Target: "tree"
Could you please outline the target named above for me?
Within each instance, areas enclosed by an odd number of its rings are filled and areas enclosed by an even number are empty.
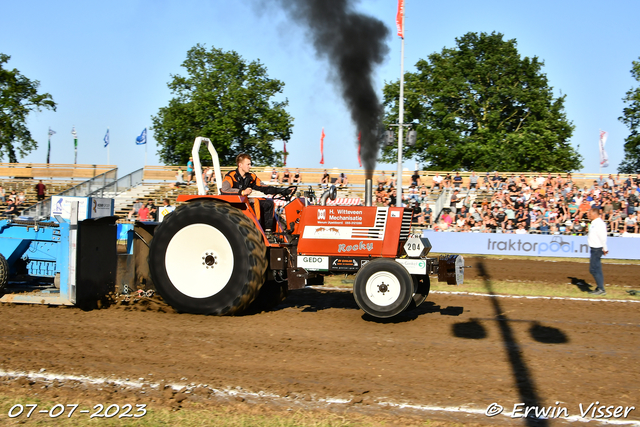
[[[173,75],[168,85],[174,96],[167,107],[160,108],[158,114],[152,117],[154,135],[160,146],[159,153],[161,160],[168,164],[185,164],[190,156],[194,139],[199,136],[208,137],[215,146],[222,165],[235,165],[235,157],[242,152],[250,154],[255,165],[281,165],[281,152],[274,150],[271,143],[275,140],[290,140],[293,119],[285,110],[289,100],[278,102],[269,100],[283,90],[284,82],[268,78],[266,68],[258,61],[247,62],[235,51],[225,52],[214,47],[209,50],[199,44],[189,50],[182,65],[187,71],[188,77]],[[204,147],[200,155],[201,159],[212,159]]]
[[[546,77],[541,71],[543,63],[536,58],[521,58],[517,50],[515,39],[504,41],[502,33],[468,33],[456,40],[457,48],[444,48],[441,53],[434,53],[416,63],[417,73],[405,73],[405,123],[414,122],[418,134],[416,145],[406,148],[405,155],[426,163],[428,170],[462,170],[545,171],[554,172],[575,170],[581,167],[581,156],[567,143],[573,132],[573,125],[567,120],[564,110],[565,95],[555,99]],[[398,116],[399,81],[384,85],[384,98],[387,124],[394,122]],[[384,149],[384,160],[391,160],[398,155],[392,146]]]
[[[32,137],[26,123],[27,115],[33,111],[40,111],[44,108],[56,111],[56,105],[49,93],[39,94],[38,89],[40,82],[36,80],[30,80],[24,76],[16,69],[10,70],[4,68],[3,64],[7,63],[11,57],[5,54],[0,53],[0,160],[4,159],[6,154],[10,163],[16,163],[18,156],[23,157],[38,147],[37,143]]]
[[[629,90],[623,100],[628,106],[623,109],[623,116],[618,118],[630,129],[630,134],[625,140],[624,150],[625,156],[618,169],[618,172],[630,174],[640,172],[640,87]],[[635,80],[640,82],[640,61],[633,61],[631,73]]]

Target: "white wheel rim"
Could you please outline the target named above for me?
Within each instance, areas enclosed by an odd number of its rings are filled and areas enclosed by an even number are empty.
[[[165,264],[168,277],[177,290],[188,297],[197,298],[206,298],[217,294],[226,286],[232,275],[234,264],[233,252],[228,240],[218,229],[206,224],[192,224],[182,229],[175,234],[168,245],[165,257]]]
[[[367,296],[371,302],[379,306],[388,306],[397,301],[400,296],[401,290],[400,283],[396,276],[389,272],[385,271],[381,271],[374,274],[367,280],[365,289]]]

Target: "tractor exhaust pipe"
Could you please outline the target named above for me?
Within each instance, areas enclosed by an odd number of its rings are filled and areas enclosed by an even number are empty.
[[[368,177],[365,181],[365,191],[364,200],[365,206],[372,206],[372,179]]]
[[[331,187],[323,193],[320,199],[320,205],[325,207],[327,203],[327,199],[332,201],[336,199],[337,195],[337,190],[335,186],[336,185],[331,185]]]

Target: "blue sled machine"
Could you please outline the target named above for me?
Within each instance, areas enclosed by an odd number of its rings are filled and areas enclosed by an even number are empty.
[[[60,305],[74,305],[84,308],[92,308],[115,289],[117,256],[116,249],[116,217],[90,218],[78,222],[77,205],[70,219],[56,215],[53,220],[41,221],[25,218],[0,220],[0,301],[11,303],[30,303]]]

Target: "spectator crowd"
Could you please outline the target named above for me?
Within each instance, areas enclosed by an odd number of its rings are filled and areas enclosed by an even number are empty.
[[[416,170],[412,176],[409,187],[402,190],[403,202],[414,209],[414,222],[437,231],[473,232],[491,233],[587,234],[587,213],[591,207],[600,208],[609,233],[640,233],[640,175],[601,175],[598,179],[588,182],[582,179],[575,183],[571,174],[503,174],[496,172],[479,175],[472,171],[465,179],[457,172],[440,174],[436,172],[430,177]],[[383,170],[374,179],[374,195],[376,206],[397,206],[397,178],[393,172],[389,176]],[[274,167],[265,181],[269,185],[298,185],[302,182],[300,169],[277,171]],[[151,200],[145,206],[140,199],[134,206],[130,218],[154,217],[157,209]],[[334,183],[341,186],[348,186],[347,174],[341,173],[334,180],[325,168],[318,184],[322,189]],[[444,189],[452,193],[450,201],[437,218],[432,209],[433,204]],[[183,177],[182,169],[177,171],[175,187],[188,185],[193,178],[193,173],[187,173],[187,181]],[[203,168],[203,182],[210,185],[213,180],[213,168]]]
[[[452,178],[454,189],[449,208],[445,208],[435,224],[431,224],[430,215],[425,215],[423,201],[420,196],[415,198],[414,209],[418,217],[418,221],[431,226],[437,231],[480,232],[558,234],[584,235],[587,231],[587,212],[593,207],[600,208],[609,233],[639,233],[640,175],[623,177],[616,175],[601,176],[587,185],[579,185],[573,181],[571,174],[561,175],[537,174],[527,177],[523,175],[503,177],[497,171],[492,174],[488,174],[480,180],[470,181],[470,192],[477,191],[475,187],[480,186],[479,190],[486,190],[485,197],[478,197],[471,203],[467,203],[458,196],[459,192]],[[440,182],[445,188],[448,184],[445,176]],[[435,188],[438,174],[433,179]]]

